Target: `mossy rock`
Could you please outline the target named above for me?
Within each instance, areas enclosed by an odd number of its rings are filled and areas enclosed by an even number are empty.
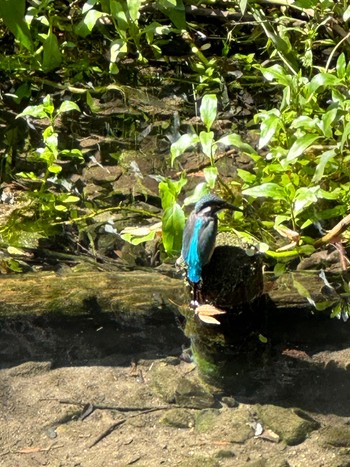
[[[188,410],[179,408],[175,408],[165,412],[165,413],[160,419],[160,423],[161,423],[167,426],[176,428],[185,429],[191,428],[194,424],[195,417],[193,413]]]
[[[285,443],[290,446],[299,444],[303,442],[312,430],[319,428],[319,423],[311,418],[310,416],[301,410],[289,408],[284,408],[272,405],[262,405],[257,407],[258,415],[263,425],[268,427],[273,431],[278,434]]]

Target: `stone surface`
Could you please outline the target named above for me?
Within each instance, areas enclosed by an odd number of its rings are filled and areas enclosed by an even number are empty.
[[[195,418],[193,413],[186,409],[180,409],[176,408],[166,411],[165,413],[160,419],[160,423],[170,427],[187,429],[193,427]]]
[[[291,446],[302,443],[306,438],[310,432],[318,428],[319,424],[305,413],[300,410],[296,410],[288,408],[285,408],[267,404],[263,406],[259,405],[257,408],[257,412],[262,424],[277,433],[286,444]]]

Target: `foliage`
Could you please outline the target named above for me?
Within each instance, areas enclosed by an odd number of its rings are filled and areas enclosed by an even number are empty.
[[[1,153],[3,179],[25,182],[26,215],[9,221],[2,229],[3,239],[9,242],[20,225],[31,233],[40,231],[42,235],[53,235],[56,224],[73,221],[77,216],[77,204],[87,211],[96,207],[87,202],[79,188],[70,183],[63,167],[62,160],[74,160],[84,167],[86,159],[78,149],[69,150],[61,146],[59,118],[68,111],[80,112],[80,108],[91,118],[100,112],[94,98],[100,88],[119,90],[125,96],[122,86],[142,86],[142,72],[151,62],[174,87],[179,85],[192,107],[197,108],[198,100],[200,122],[195,129],[179,127],[172,137],[167,169],[179,165],[185,151],[199,151],[207,161],[201,181],[190,194],[187,174],[170,178],[163,173],[156,173],[163,212],[162,226],[164,247],[170,256],[178,253],[181,242],[181,233],[185,220],[184,207],[194,202],[209,190],[218,190],[234,200],[237,193],[244,198],[245,216],[237,215],[238,230],[269,244],[269,253],[277,262],[276,270],[281,271],[291,259],[312,253],[319,232],[313,227],[327,228],[338,222],[349,210],[350,99],[348,93],[350,77],[348,20],[350,9],[346,2],[302,0],[291,3],[241,1],[228,7],[207,2],[173,0],[122,0],[91,0],[84,2],[43,1],[35,0],[31,2],[0,0],[1,34],[5,52],[0,58],[0,68],[6,77],[0,88],[9,114],[26,119],[30,128],[40,133],[40,144],[34,147],[30,138],[15,142],[21,151],[20,163],[8,155],[16,149],[7,113],[1,120],[4,124]],[[259,138],[257,148],[246,142],[246,132],[233,125],[224,134],[218,130],[222,110],[232,111],[232,100],[247,89],[257,100],[253,105],[251,121],[244,120],[242,127],[253,128]],[[230,147],[252,161],[249,169],[238,168],[237,178],[227,186],[220,177],[218,155]],[[170,56],[186,75],[173,73]],[[155,228],[147,231],[143,239],[155,238],[159,231]],[[129,232],[127,238],[135,243],[141,240]],[[144,112],[147,124],[151,127],[152,115]],[[122,118],[124,122],[129,116],[127,110]],[[125,108],[131,106],[125,97]]]
[[[30,118],[47,121],[48,125],[41,131],[43,146],[32,150],[28,156],[28,160],[33,166],[33,171],[17,173],[17,179],[22,179],[33,185],[32,189],[26,192],[26,214],[15,210],[7,224],[1,231],[3,237],[15,244],[24,238],[21,233],[31,231],[31,237],[45,236],[56,231],[52,226],[67,218],[67,215],[76,215],[76,203],[80,201],[80,196],[73,194],[74,187],[60,178],[63,166],[59,164],[65,158],[82,161],[83,157],[81,151],[77,149],[69,150],[59,150],[58,134],[55,129],[55,122],[62,114],[72,111],[80,111],[78,105],[71,101],[66,100],[62,102],[59,108],[55,109],[51,96],[46,95],[42,104],[26,107],[16,118],[26,118],[31,126]],[[43,169],[39,175],[35,173],[36,166]],[[53,191],[52,187],[60,187]]]

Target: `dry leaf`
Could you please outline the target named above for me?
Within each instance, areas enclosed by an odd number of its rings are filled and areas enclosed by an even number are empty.
[[[196,311],[195,311],[201,321],[208,324],[214,324],[218,325],[222,324],[213,316],[219,315],[226,314],[226,311],[220,309],[215,307],[215,306],[207,304],[197,306]]]
[[[203,316],[214,316],[222,314],[226,314],[226,311],[220,309],[212,305],[208,304],[203,304],[205,305],[201,305],[196,308],[196,314]]]
[[[199,319],[203,322],[209,324],[213,324],[220,325],[221,323],[215,318],[211,316],[204,316],[198,315]]]

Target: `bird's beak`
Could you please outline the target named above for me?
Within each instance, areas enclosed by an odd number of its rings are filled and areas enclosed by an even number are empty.
[[[225,203],[225,205],[221,208],[224,209],[229,209],[233,211],[243,212],[243,210],[242,209],[235,206],[229,203]]]

